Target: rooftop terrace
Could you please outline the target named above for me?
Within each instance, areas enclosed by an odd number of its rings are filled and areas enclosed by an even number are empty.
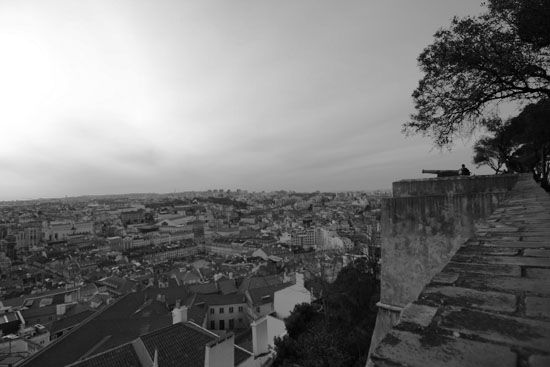
[[[545,192],[527,175],[522,175],[492,213],[482,221],[477,222],[473,233],[467,241],[463,242],[442,269],[436,272],[414,300],[403,308],[396,323],[372,351],[368,366],[520,366],[531,367],[550,366],[550,196]],[[437,182],[431,181],[422,195],[438,195]],[[414,183],[396,183],[408,187],[397,195],[406,197]],[[456,179],[441,179],[445,187],[456,187]],[[507,190],[507,181],[498,181],[497,187]],[[484,189],[489,179],[475,189],[476,193]],[[463,187],[458,190],[464,194]]]

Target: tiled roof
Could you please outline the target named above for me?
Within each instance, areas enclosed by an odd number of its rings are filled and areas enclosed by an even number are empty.
[[[272,302],[274,301],[274,293],[279,290],[286,288],[294,284],[289,282],[287,283],[281,283],[273,285],[263,286],[265,287],[249,289],[248,291],[254,305],[259,305]]]
[[[219,339],[217,335],[191,323],[178,323],[141,336],[133,341],[87,358],[70,365],[70,367],[143,367],[136,353],[136,349],[142,350],[148,354],[150,359],[154,359],[155,352],[158,352],[158,362],[160,367],[184,366],[189,367],[204,367],[205,359],[205,346]],[[234,346],[234,360],[228,366],[237,366],[252,357],[252,353],[238,346]]]
[[[211,294],[219,292],[215,283],[206,283],[204,284],[197,284],[189,285],[188,288],[191,292],[195,293],[204,294]]]
[[[140,335],[162,328],[172,323],[172,318],[168,309],[159,307],[159,303],[155,301],[143,308],[146,298],[144,292],[128,293],[106,308],[92,316],[88,321],[81,324],[25,361],[23,366],[41,367],[46,366],[63,366],[74,362],[91,352],[96,353],[121,345],[135,339]]]
[[[235,285],[235,281],[232,279],[225,279],[224,280],[220,280],[218,281],[218,285],[219,291],[223,294],[237,293],[237,289]]]
[[[243,294],[234,293],[232,294],[223,295],[221,294],[197,294],[193,304],[197,304],[203,302],[210,306],[215,305],[226,305],[244,303],[246,302]]]
[[[50,332],[53,334],[57,333],[57,332],[74,326],[80,323],[87,318],[95,312],[91,310],[84,310],[82,312],[62,318],[53,322],[50,328]]]
[[[203,325],[207,310],[207,307],[204,305],[194,305],[188,309],[188,313],[187,315],[188,321],[191,321],[199,325]]]
[[[121,346],[110,350],[70,365],[70,367],[141,367],[139,359],[131,343]]]
[[[403,310],[399,322],[376,347],[371,356],[371,366],[519,366],[531,367],[550,366],[550,216],[550,196],[539,187],[527,176],[522,176],[511,192],[509,198],[488,218],[486,226],[478,227],[474,237],[464,243],[441,272],[434,277],[421,293],[418,299]]]
[[[190,324],[177,323],[171,326],[143,336],[141,338],[146,348],[150,355],[154,355],[156,349],[158,352],[158,357],[159,365],[163,367],[179,367],[183,365],[187,367],[204,367],[205,357],[205,345],[210,342],[216,340],[216,336],[205,332],[201,329],[194,327]]]
[[[177,300],[179,300],[184,303],[186,299],[190,296],[188,291],[186,287],[176,286],[170,286],[166,288],[150,287],[146,289],[145,288],[145,292],[150,299],[156,299],[158,295],[165,296],[165,302],[169,305],[175,304]]]
[[[259,277],[250,277],[244,279],[239,287],[239,292],[243,292],[250,289],[259,288],[272,285],[281,284],[283,279],[277,275],[269,275],[271,276]]]

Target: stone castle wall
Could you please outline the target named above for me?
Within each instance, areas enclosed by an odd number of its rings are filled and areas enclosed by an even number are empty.
[[[417,298],[424,287],[447,263],[461,245],[474,234],[476,224],[482,223],[505,197],[517,180],[517,175],[493,175],[487,176],[452,177],[398,181],[393,184],[393,198],[384,200],[382,208],[381,297],[375,331],[373,335],[370,352],[398,320],[402,308]]]

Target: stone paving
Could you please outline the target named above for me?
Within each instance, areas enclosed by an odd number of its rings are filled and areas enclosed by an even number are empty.
[[[478,226],[474,237],[465,242],[441,272],[434,277],[421,293],[418,299],[403,310],[399,323],[390,331],[373,352],[369,365],[380,366],[515,366],[529,367],[550,366],[550,196],[535,183],[529,175],[522,175],[506,200],[492,213],[483,226]]]

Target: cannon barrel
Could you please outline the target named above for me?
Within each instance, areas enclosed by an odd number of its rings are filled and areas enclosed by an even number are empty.
[[[439,177],[445,177],[458,176],[459,174],[458,170],[424,170],[423,168],[422,173],[429,174],[436,174],[438,178]]]

